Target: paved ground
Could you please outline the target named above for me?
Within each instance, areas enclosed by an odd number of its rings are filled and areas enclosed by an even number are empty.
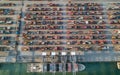
[[[94,52],[91,53],[91,52],[84,52],[84,55],[80,56],[81,59],[84,59],[80,61],[117,61],[120,60],[120,57],[119,57],[120,51],[119,52],[110,51],[107,53],[107,51],[101,52],[100,53]],[[34,53],[30,52],[31,53],[23,52],[23,53],[21,53],[21,56],[22,56],[22,54],[23,54],[24,57],[24,54],[28,55],[29,54],[30,55],[31,54],[31,56],[33,56],[31,59],[34,58],[34,57],[37,54],[33,52]],[[6,62],[10,62],[11,59],[12,59],[12,57],[9,57],[9,56],[6,58],[7,61]],[[103,0],[92,0],[92,1],[96,1],[96,2],[99,1],[99,2],[102,2]],[[10,34],[11,36],[16,36],[16,34]],[[28,3],[27,0],[24,0],[26,4]],[[17,17],[12,15],[12,17],[16,18]],[[6,1],[6,0],[1,0],[4,3],[4,1]],[[84,0],[78,0],[78,1],[84,1]],[[22,27],[23,24],[20,24],[21,26],[20,27]],[[19,3],[17,1],[15,3]],[[34,1],[34,3],[38,3]],[[5,36],[9,36],[9,35],[5,35]],[[112,1],[112,0],[109,0],[109,1]],[[119,0],[116,0],[116,1],[119,1]],[[15,7],[15,9],[18,9]],[[20,30],[20,33],[22,30]],[[3,35],[0,35],[0,36],[3,36]],[[1,9],[2,7],[0,7]],[[19,8],[21,8],[20,6]],[[6,17],[5,15],[4,17]],[[63,1],[63,0],[60,0]],[[65,0],[68,1],[68,0]],[[90,1],[90,0],[87,0]],[[108,0],[105,0],[108,1]],[[10,8],[12,8],[10,7]],[[25,53],[23,54],[23,53]],[[72,0],[71,0],[72,1]],[[40,1],[39,1],[40,2]],[[32,3],[32,2],[31,2]],[[2,16],[1,17],[2,17]],[[21,28],[20,28],[21,29]],[[9,53],[10,54],[10,53]]]

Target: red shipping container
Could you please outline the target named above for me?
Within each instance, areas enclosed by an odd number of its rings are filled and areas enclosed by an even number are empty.
[[[71,63],[68,63],[68,72],[71,72]]]

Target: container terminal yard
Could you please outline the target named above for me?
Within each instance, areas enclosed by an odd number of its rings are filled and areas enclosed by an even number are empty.
[[[118,0],[63,0],[0,0],[0,75],[49,75],[104,75],[119,75],[120,63],[119,64],[120,58],[120,1]]]

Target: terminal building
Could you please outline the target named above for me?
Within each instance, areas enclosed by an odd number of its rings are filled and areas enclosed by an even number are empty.
[[[0,55],[0,62],[8,62],[17,63],[15,62],[24,63],[29,63],[28,66],[28,72],[40,72],[47,71],[46,66],[49,64],[50,71],[55,71],[56,69],[60,71],[66,71],[66,67],[68,72],[69,71],[78,71],[80,66],[85,67],[81,64],[77,63],[84,62],[115,62],[120,61],[120,4],[119,0],[113,0],[115,1],[109,0],[55,0],[0,0]],[[62,65],[61,67],[56,67],[55,68],[56,64],[57,66]],[[41,71],[40,68],[44,68]],[[38,64],[33,64],[36,63]]]

